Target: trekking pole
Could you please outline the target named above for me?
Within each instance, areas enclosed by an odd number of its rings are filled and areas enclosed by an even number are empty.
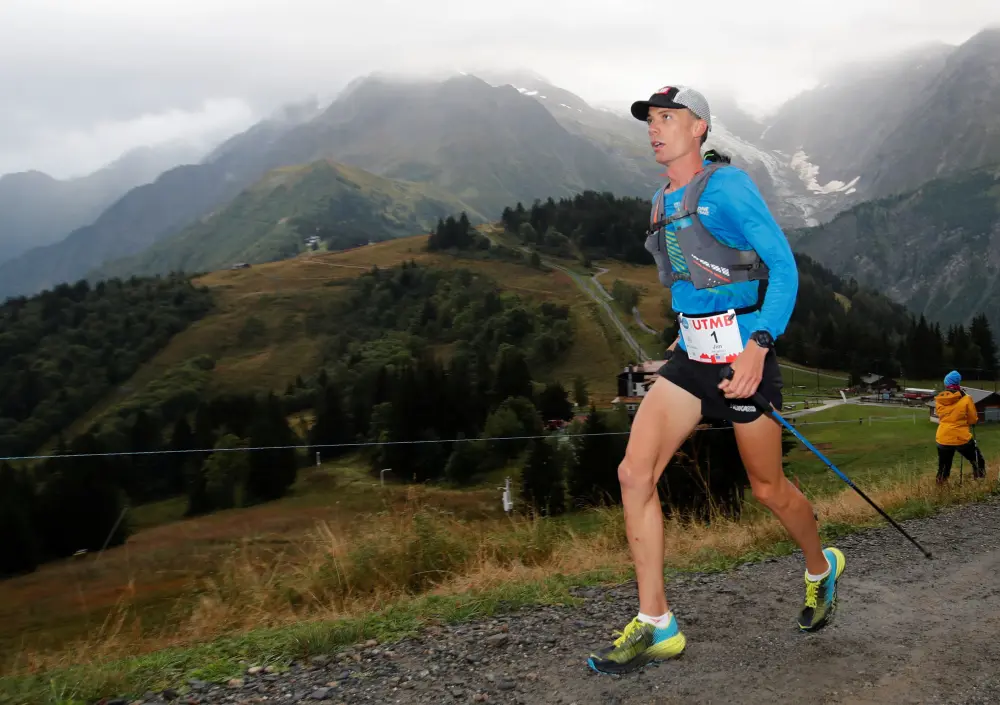
[[[884,518],[921,551],[926,558],[931,559],[932,555],[930,551],[926,550],[895,521],[859,488],[851,480],[783,418],[759,392],[755,392],[752,398],[754,405],[765,414],[787,429],[850,487],[855,491]],[[721,372],[722,379],[732,379],[734,373],[730,365],[726,365]]]

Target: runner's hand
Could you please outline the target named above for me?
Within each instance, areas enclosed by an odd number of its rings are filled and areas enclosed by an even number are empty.
[[[751,341],[731,365],[734,374],[732,378],[723,380],[718,386],[724,393],[725,397],[729,399],[744,399],[752,397],[756,392],[762,379],[764,363],[768,351]]]

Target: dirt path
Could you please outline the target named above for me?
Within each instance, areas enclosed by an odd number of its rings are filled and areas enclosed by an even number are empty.
[[[525,704],[728,703],[1000,703],[1000,539],[1000,499],[949,511],[933,518],[907,522],[907,528],[936,555],[929,562],[890,527],[872,530],[837,541],[847,558],[836,622],[812,636],[799,633],[793,624],[802,596],[801,559],[796,555],[741,567],[727,574],[689,575],[671,582],[667,590],[689,640],[684,658],[620,678],[594,674],[584,664],[589,647],[602,643],[636,613],[634,586],[579,591],[586,601],[581,607],[534,608],[477,623],[441,628],[398,644],[360,648],[348,654],[294,666],[289,674],[248,677],[243,687],[201,689],[201,703],[248,702],[287,703],[521,703]]]
[[[611,321],[618,330],[625,342],[632,350],[638,358],[637,362],[644,362],[653,358],[644,350],[606,300],[594,289],[588,286],[582,276],[567,268],[548,260],[542,259],[543,263],[566,274],[576,283],[578,287],[596,303],[604,309]],[[601,291],[605,293],[602,286]]]

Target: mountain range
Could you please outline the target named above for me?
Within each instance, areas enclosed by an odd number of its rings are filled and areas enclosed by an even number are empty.
[[[0,297],[28,293],[78,278],[164,271],[164,267],[203,270],[227,265],[232,258],[261,261],[294,252],[294,239],[302,234],[280,226],[290,217],[306,216],[331,203],[369,211],[389,225],[376,227],[378,237],[426,228],[427,218],[447,207],[465,210],[473,220],[495,220],[505,206],[570,195],[588,189],[648,198],[662,177],[650,157],[645,130],[626,111],[600,108],[530,72],[481,72],[424,80],[401,80],[378,74],[357,79],[325,108],[312,101],[288,107],[224,143],[198,163],[176,167],[122,195],[91,222],[70,232],[62,241],[28,251],[0,266]],[[958,47],[930,43],[885,60],[847,65],[825,78],[819,87],[799,94],[766,119],[752,118],[725,95],[712,96],[714,128],[707,146],[724,151],[751,174],[781,224],[799,246],[842,274],[864,277],[878,266],[856,250],[867,239],[894,241],[885,231],[860,228],[852,241],[842,228],[874,199],[895,198],[892,213],[935,200],[948,186],[920,191],[930,181],[952,179],[1000,160],[1000,29],[988,29]],[[952,316],[962,304],[945,309],[942,296],[922,296],[872,279],[902,301]],[[934,270],[905,268],[912,258],[889,247],[886,263],[916,281]],[[911,217],[909,237],[929,241],[941,237],[936,221]],[[979,243],[983,222],[973,219],[951,230]],[[267,213],[257,225],[241,227],[237,223],[251,213]],[[317,174],[330,176],[329,190],[320,187]],[[986,182],[975,180],[964,187],[982,187]]]
[[[59,180],[39,171],[17,172],[0,176],[0,263],[25,251],[58,241],[75,228],[91,223],[107,208],[132,189],[153,180],[165,170],[179,164],[198,161],[203,154],[196,148],[183,142],[135,148],[98,171],[82,177]]]
[[[298,253],[306,236],[315,234],[328,250],[337,250],[433,230],[438,220],[464,210],[473,218],[482,221],[478,213],[450,195],[430,185],[382,178],[360,169],[326,160],[280,168],[271,171],[225,206],[168,238],[131,257],[111,261],[98,268],[93,276],[104,279],[134,275],[153,275],[179,271],[195,272],[221,269],[238,262],[262,262],[283,259]]]
[[[762,147],[788,155],[800,153],[819,166],[824,179],[852,184],[856,191],[841,206],[912,190],[931,179],[955,174],[967,169],[1000,162],[1000,78],[1000,27],[980,32],[958,47],[941,44],[926,44],[879,63],[855,64],[840,69],[822,87],[800,94],[783,106],[762,137]]]
[[[994,330],[1000,330],[1000,164],[971,170],[925,183],[914,191],[866,202],[847,210],[821,226],[788,232],[794,250],[806,253],[840,275],[855,278],[860,284],[877,288],[917,314],[924,314],[946,326],[955,323],[967,324],[972,315],[985,311]]]

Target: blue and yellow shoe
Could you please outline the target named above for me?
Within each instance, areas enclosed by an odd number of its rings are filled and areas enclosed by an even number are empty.
[[[668,625],[662,628],[640,621],[637,616],[625,628],[611,646],[603,648],[591,654],[587,664],[596,672],[612,674],[623,674],[636,670],[653,661],[678,657],[685,650],[686,638],[679,629],[676,618],[672,616]]]
[[[841,551],[835,548],[826,548],[824,553],[831,567],[829,574],[824,578],[818,581],[811,581],[806,578],[806,593],[805,604],[797,623],[802,631],[817,631],[830,622],[834,615],[837,603],[837,582],[845,567],[845,558]]]

